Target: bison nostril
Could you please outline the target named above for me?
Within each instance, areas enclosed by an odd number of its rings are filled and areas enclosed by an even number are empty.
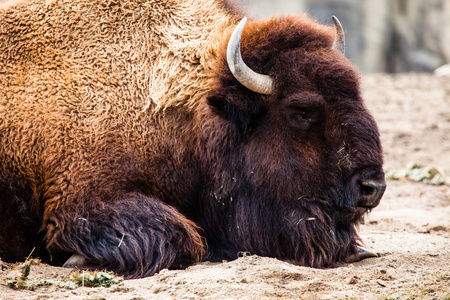
[[[376,193],[377,188],[373,183],[365,181],[364,181],[360,183],[361,185],[361,194],[364,196],[368,196],[373,194]]]
[[[380,200],[384,193],[386,188],[386,184],[384,179],[380,180],[365,180],[360,182],[360,187],[362,199],[358,204],[358,206],[362,206],[372,208],[378,205]]]

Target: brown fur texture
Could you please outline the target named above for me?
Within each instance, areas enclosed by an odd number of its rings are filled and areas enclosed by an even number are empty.
[[[361,192],[353,181],[368,177],[382,177],[381,148],[375,123],[364,107],[360,97],[358,76],[345,58],[331,48],[333,31],[302,16],[248,22],[242,40],[243,58],[252,69],[275,78],[275,93],[265,96],[246,90],[229,72],[225,54],[228,38],[242,15],[231,4],[217,0],[143,0],[47,1],[30,0],[0,10],[0,256],[4,260],[21,260],[36,246],[38,256],[62,264],[72,253],[85,257],[91,266],[108,268],[131,278],[149,276],[162,269],[186,266],[202,259],[217,260],[236,258],[240,251],[292,260],[303,265],[318,267],[329,266],[355,252],[358,239],[355,226],[364,213],[356,208]]]

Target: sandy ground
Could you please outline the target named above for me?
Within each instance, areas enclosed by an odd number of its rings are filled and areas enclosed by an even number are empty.
[[[365,224],[360,225],[360,233],[367,247],[376,250],[381,256],[329,269],[314,269],[302,267],[274,259],[255,256],[244,256],[235,261],[219,263],[201,263],[184,270],[164,270],[150,278],[125,281],[110,287],[68,289],[64,287],[72,270],[40,264],[32,267],[27,283],[36,285],[33,290],[15,290],[8,287],[2,279],[11,272],[11,265],[3,263],[0,272],[0,299],[9,299],[223,299],[450,299],[450,183],[438,186],[433,186],[407,180],[390,181],[385,196],[380,204],[366,219]],[[450,78],[438,78],[431,75],[413,74],[395,75],[372,75],[363,77],[363,88],[366,102],[378,122],[385,151],[385,170],[404,167],[413,163],[450,170]]]

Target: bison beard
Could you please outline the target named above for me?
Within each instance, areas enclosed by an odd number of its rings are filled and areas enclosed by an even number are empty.
[[[336,18],[334,29],[316,23],[305,16],[242,21],[243,15],[225,0],[203,0],[45,1],[31,0],[0,10],[0,255],[3,261],[21,260],[31,252],[52,263],[88,268],[107,268],[130,278],[149,276],[162,269],[184,267],[202,260],[235,259],[241,251],[288,260],[306,266],[325,267],[358,255],[359,239],[355,228],[364,214],[379,203],[385,187],[382,165],[382,151],[376,124],[366,109],[360,96],[358,74],[342,54],[344,47],[343,32]]]

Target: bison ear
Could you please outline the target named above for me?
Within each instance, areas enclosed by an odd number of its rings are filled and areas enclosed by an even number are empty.
[[[213,112],[217,114],[221,117],[228,120],[233,124],[239,128],[242,132],[246,133],[249,129],[254,121],[261,113],[261,103],[259,99],[249,99],[249,96],[245,99],[236,99],[231,95],[213,95],[208,97],[207,96],[207,101]]]

